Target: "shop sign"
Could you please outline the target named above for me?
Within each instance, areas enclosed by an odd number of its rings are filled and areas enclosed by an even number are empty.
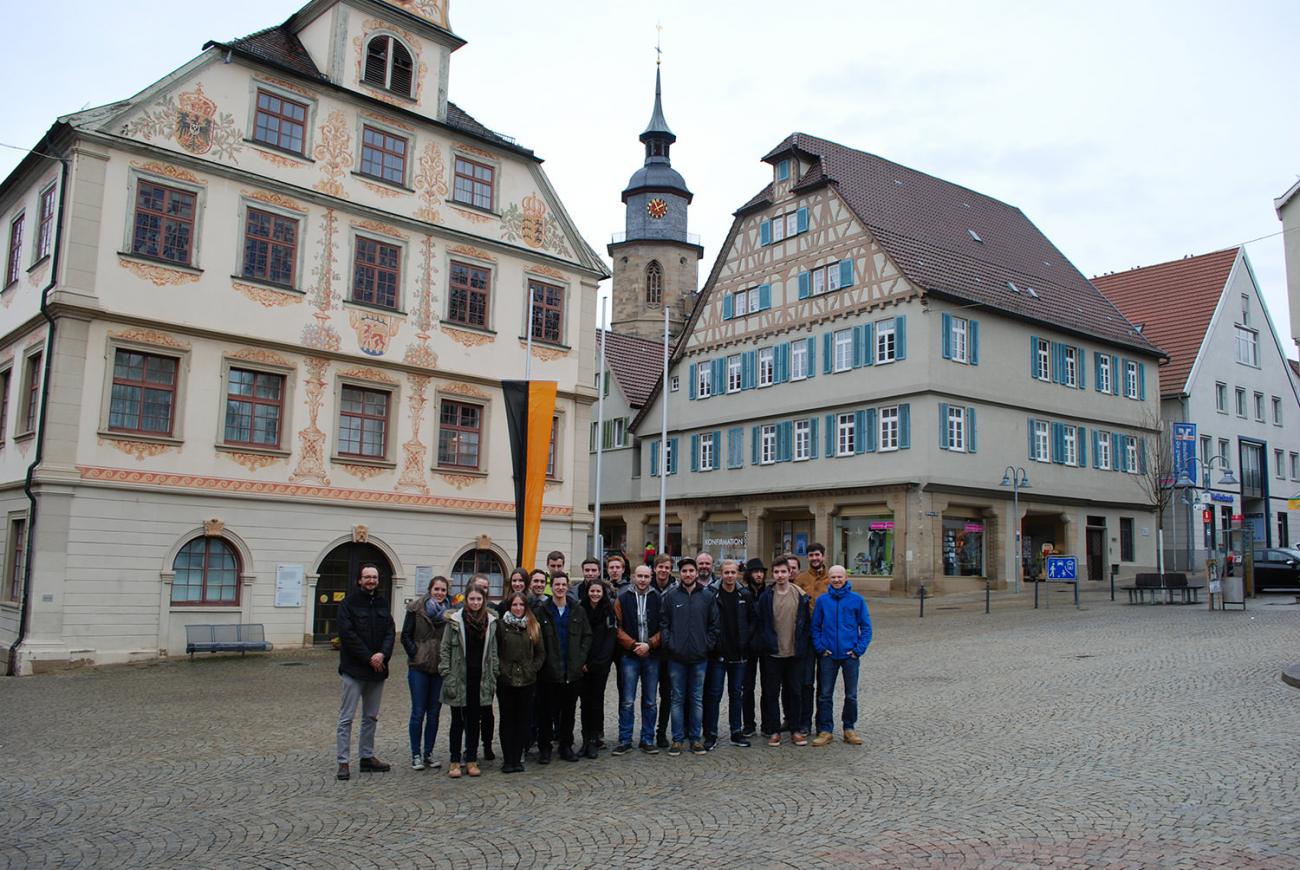
[[[1232,494],[1214,492],[1210,493],[1211,501],[1231,504],[1233,502],[1233,498]]]
[[[868,528],[872,531],[890,531],[894,529],[895,525],[893,521],[871,521]]]
[[[966,523],[963,530],[968,533],[977,532],[984,532],[984,525],[981,523]]]

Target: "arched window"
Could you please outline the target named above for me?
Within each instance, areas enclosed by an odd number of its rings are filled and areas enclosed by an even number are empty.
[[[381,34],[371,39],[367,46],[362,82],[384,88],[405,97],[412,97],[413,73],[413,64],[411,55],[408,49],[394,38]]]
[[[657,260],[648,264],[646,275],[646,303],[650,305],[660,305],[662,297],[663,269]]]
[[[483,574],[489,578],[489,593],[493,596],[499,596],[503,593],[505,571],[500,559],[493,550],[485,549],[468,550],[457,559],[452,569],[453,594],[460,594],[473,574]]]
[[[237,605],[239,601],[239,558],[233,546],[218,537],[201,537],[188,542],[178,553],[173,565],[174,573],[171,602],[180,605]]]

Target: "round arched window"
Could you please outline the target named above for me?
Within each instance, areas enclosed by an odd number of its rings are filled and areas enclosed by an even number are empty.
[[[172,585],[172,603],[183,605],[236,605],[239,601],[239,556],[229,543],[218,537],[202,537],[188,542],[178,553],[173,566],[175,573]]]
[[[489,577],[489,592],[491,596],[500,596],[503,592],[505,571],[503,564],[495,552],[488,549],[468,550],[457,559],[452,569],[453,595],[463,592],[465,585],[474,574],[481,574]]]
[[[383,88],[405,97],[412,97],[413,75],[413,62],[409,50],[397,40],[389,36],[381,35],[371,39],[367,45],[364,69],[362,77],[363,82]]]
[[[657,305],[661,303],[662,293],[663,271],[659,262],[655,259],[647,266],[646,279],[646,303],[650,305]]]

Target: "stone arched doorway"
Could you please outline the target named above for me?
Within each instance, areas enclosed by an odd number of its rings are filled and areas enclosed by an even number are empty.
[[[379,591],[392,605],[393,567],[383,551],[373,544],[349,542],[337,546],[326,555],[319,565],[312,629],[313,643],[327,643],[337,635],[336,619],[339,605],[356,584],[362,565],[372,563],[378,567],[380,578]]]

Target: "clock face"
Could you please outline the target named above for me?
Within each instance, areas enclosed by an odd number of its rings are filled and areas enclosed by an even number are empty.
[[[658,198],[650,200],[647,204],[647,212],[652,219],[662,219],[668,213],[668,205],[665,200]]]

